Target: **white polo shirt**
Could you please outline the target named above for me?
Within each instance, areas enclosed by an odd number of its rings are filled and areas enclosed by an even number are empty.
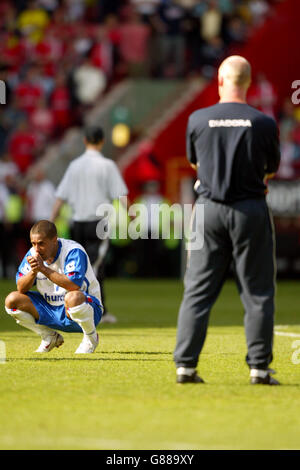
[[[84,222],[94,221],[98,220],[96,213],[98,205],[104,203],[110,203],[115,199],[128,194],[128,189],[115,162],[112,160],[104,157],[101,153],[94,150],[88,149],[84,154],[72,161],[67,169],[65,174],[56,191],[56,197],[65,201],[70,205],[73,211],[72,219],[75,221]]]

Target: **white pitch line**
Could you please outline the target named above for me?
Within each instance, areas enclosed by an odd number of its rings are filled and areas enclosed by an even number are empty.
[[[294,337],[300,337],[300,334],[295,333],[291,333],[285,332],[275,331],[275,335],[281,336]]]

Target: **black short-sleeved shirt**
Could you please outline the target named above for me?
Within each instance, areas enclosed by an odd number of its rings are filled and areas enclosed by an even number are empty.
[[[264,178],[267,173],[273,173],[277,171],[280,160],[279,139],[277,126],[274,120],[247,104],[231,102],[229,103],[221,103],[205,108],[196,111],[190,115],[187,130],[187,157],[191,163],[197,164],[197,174],[200,184],[197,188],[198,193],[213,200],[223,202],[232,202],[240,199],[265,197],[266,187],[264,183]]]

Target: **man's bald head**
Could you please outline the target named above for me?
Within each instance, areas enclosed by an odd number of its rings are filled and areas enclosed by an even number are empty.
[[[221,100],[225,95],[232,94],[243,94],[245,95],[250,84],[251,80],[251,68],[250,64],[244,57],[240,56],[230,56],[223,61],[220,66],[218,72],[219,92]]]
[[[219,78],[223,78],[224,82],[228,83],[228,85],[242,87],[248,87],[250,83],[251,79],[251,67],[248,61],[244,57],[238,56],[230,56],[223,61],[219,68]]]

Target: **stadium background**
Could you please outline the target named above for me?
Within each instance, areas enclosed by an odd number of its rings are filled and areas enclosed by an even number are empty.
[[[49,217],[55,188],[69,162],[83,150],[81,129],[85,124],[98,123],[105,129],[106,139],[103,153],[117,162],[128,185],[130,203],[155,198],[164,202],[193,203],[195,195],[192,188],[196,178],[185,159],[185,130],[188,115],[195,109],[217,102],[216,69],[225,55],[239,53],[249,59],[253,67],[253,83],[248,95],[249,103],[276,118],[280,129],[282,160],[277,176],[269,184],[268,199],[275,216],[278,276],[299,277],[300,266],[300,108],[297,102],[297,90],[292,88],[293,82],[300,78],[297,20],[300,14],[300,5],[298,0],[121,0],[66,0],[4,1],[0,5],[0,78],[6,83],[6,104],[0,106],[1,121],[0,126],[0,277],[12,279],[17,265],[28,248],[28,229],[36,219]],[[107,277],[181,277],[184,265],[183,246],[176,240],[161,241],[139,240],[117,241],[111,243],[106,264]],[[61,236],[70,236],[70,213],[66,207],[56,222]]]
[[[195,108],[216,102],[215,76],[218,64],[226,54],[239,52],[249,58],[254,68],[255,79],[249,95],[252,104],[274,115],[280,127],[283,158],[279,172],[269,184],[269,199],[276,217],[277,257],[280,277],[299,277],[299,107],[291,101],[300,95],[291,83],[300,79],[298,41],[299,0],[268,1],[264,0],[178,0],[171,5],[159,0],[70,0],[0,1],[0,79],[6,83],[6,105],[0,100],[0,303],[15,288],[14,276],[16,267],[28,244],[28,230],[35,218],[49,214],[54,190],[69,162],[83,150],[81,128],[85,123],[100,123],[106,131],[105,154],[117,161],[130,189],[130,202],[142,199],[145,190],[172,203],[193,201],[194,175],[185,160],[185,129],[188,114]],[[206,382],[205,387],[175,386],[174,355],[177,311],[182,297],[182,247],[171,239],[167,245],[149,246],[149,241],[111,244],[107,262],[106,292],[110,311],[117,316],[117,324],[99,324],[100,344],[92,357],[75,357],[81,334],[65,334],[65,345],[42,357],[33,354],[40,341],[36,334],[18,326],[3,310],[0,314],[0,449],[112,449],[143,449],[240,449],[299,449],[299,292],[298,279],[277,282],[274,367],[283,386],[254,388],[249,385],[249,373],[244,360],[246,351],[241,304],[233,280],[227,282],[212,312],[209,331],[199,369]],[[61,235],[70,235],[69,213],[67,207],[57,223]],[[149,254],[151,262],[142,257]]]

